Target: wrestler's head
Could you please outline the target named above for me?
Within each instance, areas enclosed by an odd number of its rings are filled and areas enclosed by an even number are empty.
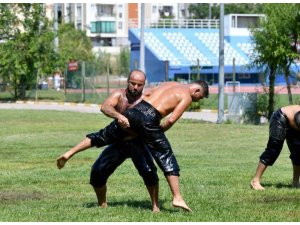
[[[195,101],[199,101],[199,100],[204,98],[208,98],[209,94],[209,89],[207,83],[204,81],[199,80],[194,83],[199,87],[195,89],[195,91],[192,96],[192,101],[197,102]]]
[[[295,124],[300,130],[300,112],[299,110],[296,114],[295,112],[294,119]]]
[[[144,85],[145,87],[146,76],[144,72],[140,70],[135,70],[131,71],[128,77],[128,81],[127,92],[131,97],[136,97],[141,95],[143,91]]]

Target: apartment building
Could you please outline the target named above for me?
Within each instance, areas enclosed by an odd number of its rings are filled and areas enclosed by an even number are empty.
[[[117,55],[122,47],[129,47],[130,43],[128,39],[128,29],[134,27],[139,28],[141,25],[141,3],[120,3],[116,4],[102,3],[47,3],[47,16],[51,15],[54,19],[56,13],[58,19],[58,23],[73,23],[75,28],[86,31],[87,36],[91,38],[94,52],[103,51],[109,52]],[[187,3],[145,3],[145,10],[144,14],[146,23],[157,23],[162,18],[183,19],[189,16],[188,10],[189,4]]]

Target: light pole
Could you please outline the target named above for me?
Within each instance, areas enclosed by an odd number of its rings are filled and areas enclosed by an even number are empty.
[[[141,3],[141,24],[140,41],[140,65],[139,69],[145,73],[146,73],[145,68],[145,51],[144,36],[145,16],[145,3]]]
[[[223,123],[224,119],[224,3],[221,3],[220,6],[220,18],[219,37],[219,69],[218,96],[218,118],[217,123]]]
[[[58,37],[58,3],[54,3],[54,26],[55,38],[54,40],[55,50],[58,51],[58,46],[59,42]]]

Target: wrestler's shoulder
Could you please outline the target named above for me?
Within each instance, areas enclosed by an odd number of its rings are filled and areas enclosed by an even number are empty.
[[[116,89],[114,90],[113,90],[111,94],[114,95],[121,95],[126,93],[126,89]]]

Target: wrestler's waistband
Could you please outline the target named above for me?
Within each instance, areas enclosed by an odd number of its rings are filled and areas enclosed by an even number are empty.
[[[288,119],[286,115],[283,113],[281,109],[278,109],[278,110],[274,112],[271,118],[271,120],[275,119],[279,119],[281,122],[286,123],[287,123]]]
[[[279,115],[286,118],[287,119],[288,119],[286,115],[283,113],[281,109],[278,109],[278,111]]]
[[[161,119],[162,117],[159,111],[155,108],[149,103],[143,100],[142,101],[138,103],[138,104],[134,106],[135,109],[147,116],[152,116],[150,117]]]

